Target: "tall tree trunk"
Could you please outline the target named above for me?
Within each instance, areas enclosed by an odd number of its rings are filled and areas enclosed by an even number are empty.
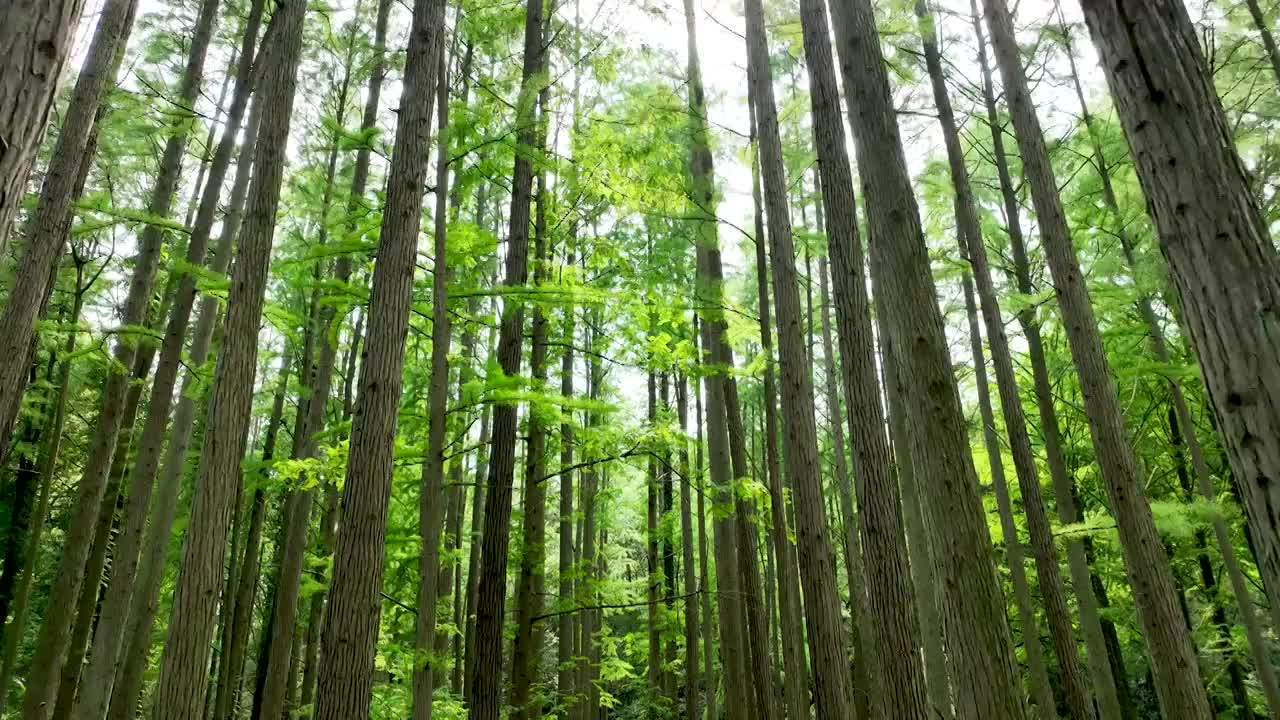
[[[316,720],[345,720],[368,717],[378,630],[385,533],[393,470],[393,458],[418,236],[431,137],[432,112],[444,30],[444,0],[415,0],[403,89],[387,190],[387,198],[374,273],[365,346],[342,499],[343,526],[337,536],[318,674],[315,708]]]
[[[1035,210],[1040,223],[1042,243],[1054,281],[1058,303],[1081,384],[1084,403],[1101,473],[1106,483],[1151,660],[1161,705],[1166,715],[1192,718],[1209,716],[1209,705],[1200,679],[1192,641],[1183,624],[1178,622],[1172,575],[1157,534],[1138,469],[1082,273],[1075,252],[1042,133],[1030,93],[1014,31],[1012,19],[1004,0],[986,0],[986,13]],[[1244,202],[1253,202],[1246,188]]]
[[[1053,486],[1059,522],[1065,525],[1080,521],[1076,503],[1074,480],[1067,469],[1044,349],[1034,308],[1027,308],[1017,314],[1027,345],[1040,423],[1040,433]],[[1004,148],[1004,130],[1000,123],[981,23],[975,3],[971,3],[973,10],[973,23],[978,43],[978,58],[982,73],[982,87],[987,122],[991,134],[994,160],[1005,214],[1015,280],[1019,292],[1028,295],[1035,293],[1020,218],[1022,210],[1015,191]],[[1104,628],[1094,593],[1077,592],[1080,619],[1095,683],[1093,690],[1099,697],[1099,710],[1104,718],[1113,717],[1114,707],[1106,697],[1114,690],[1122,716],[1130,717],[1126,709],[1132,707],[1125,678],[1116,674],[1107,645]],[[1074,588],[1092,587],[1095,579],[1090,572],[1084,537],[1068,537],[1067,542],[1068,562]],[[1093,663],[1105,657],[1111,669],[1103,670]],[[1109,688],[1103,678],[1108,675],[1113,679]]]
[[[1023,619],[1024,640],[1041,715],[1054,715],[1056,710],[1046,677],[1037,673],[1039,639],[1021,561],[1021,553],[1001,461],[1002,450],[996,432],[974,299],[974,280],[993,364],[1000,402],[1023,503],[1041,594],[1045,603],[1053,650],[1058,661],[1059,681],[1070,717],[1080,720],[1094,718],[1094,709],[1080,661],[1052,529],[1041,495],[1039,471],[1023,411],[1014,366],[989,265],[959,135],[947,88],[932,17],[925,0],[917,0],[916,9],[935,101],[946,146],[951,178],[955,191],[955,208],[962,257],[970,263],[974,277],[964,274],[963,281],[977,384],[987,443],[1019,609]],[[1096,685],[1109,691],[1114,688],[1104,656],[1093,657]],[[1117,718],[1120,711],[1113,692],[1104,692],[1104,717]],[[1078,594],[1088,594],[1089,589],[1083,586]]]
[[[151,497],[157,475],[186,334],[197,291],[194,273],[187,272],[179,280],[162,345],[147,412],[139,441],[138,456],[132,473],[116,549],[107,582],[99,624],[76,712],[103,718],[107,712],[120,649],[123,643],[136,579]],[[222,189],[251,90],[251,74],[263,6],[262,0],[255,0],[245,24],[236,70],[236,89],[227,118],[227,125],[213,158],[187,248],[186,261],[195,267],[203,264]]]
[[[1133,153],[1138,176],[1182,305],[1183,321],[1198,359],[1252,532],[1259,569],[1275,617],[1280,612],[1280,483],[1280,371],[1274,307],[1280,295],[1280,261],[1248,179],[1185,7],[1161,0],[1140,8],[1123,8],[1111,2],[1085,2],[1085,16],[1101,56],[1120,119]],[[1130,15],[1143,26],[1121,34],[1123,17]],[[1133,62],[1140,78],[1123,65]],[[1276,62],[1274,41],[1269,52]]]
[[[43,313],[72,221],[72,205],[82,193],[84,179],[96,150],[96,126],[105,93],[114,83],[136,12],[136,0],[112,0],[103,6],[86,58],[68,103],[22,251],[18,258],[4,308],[0,315],[0,362],[0,461],[8,454],[12,431],[26,387],[35,325]],[[57,88],[57,82],[78,22],[83,0],[21,0],[0,11],[0,68],[0,105],[8,108],[0,122],[0,137],[6,138],[0,154],[0,257],[5,254],[10,227],[26,190],[27,180]]]
[[[935,580],[932,550],[924,523],[921,501],[914,470],[908,422],[891,339],[885,329],[885,321],[882,314],[879,319],[881,359],[883,370],[890,439],[901,496],[901,514],[919,623],[926,685],[930,706],[930,716],[950,720],[954,716],[944,644],[945,628],[939,610],[941,592]]]
[[[579,594],[584,607],[590,608],[600,602],[599,583],[604,574],[602,558],[603,533],[597,543],[596,513],[597,509],[596,498],[600,489],[599,470],[596,465],[589,465],[583,473],[580,502],[583,518],[581,530],[581,563],[584,589]],[[597,683],[600,676],[600,643],[596,636],[597,631],[603,627],[603,613],[587,609],[582,614],[581,636],[585,661],[581,667],[577,685],[585,689],[585,698],[578,704],[581,720],[598,720],[601,715],[601,693]],[[604,376],[599,345],[602,311],[596,306],[587,320],[587,351],[584,361],[587,366],[588,398],[593,401],[599,401]],[[593,406],[587,413],[588,431],[597,431],[605,419],[600,410]]]
[[[702,391],[695,381],[694,386],[696,431],[695,436],[694,475],[698,483],[698,502],[699,586],[701,590],[701,604],[704,653],[703,670],[706,698],[707,718],[719,718],[717,710],[717,686],[714,659],[715,633],[713,623],[705,506],[708,488],[703,472],[704,432]],[[701,358],[699,335],[699,319],[695,313],[693,322],[695,357]]]
[[[581,701],[578,695],[574,637],[577,613],[562,612],[580,603],[579,585],[574,584],[578,570],[574,557],[574,530],[575,526],[573,462],[576,437],[570,413],[565,413],[565,419],[560,426],[560,458],[558,547],[558,589],[562,614],[558,617],[557,640],[557,682],[558,702],[570,717],[576,711]],[[564,346],[561,358],[561,396],[567,399],[574,398],[574,343],[576,339],[576,322],[575,307],[571,304],[563,310]],[[566,250],[565,268],[573,268],[576,239],[576,223],[570,227],[569,245]],[[570,174],[570,186],[576,189],[576,174]]]
[[[292,111],[297,67],[300,59],[305,2],[285,0],[274,12],[264,45],[270,44],[272,54],[260,79],[263,103],[255,107],[260,143],[232,274],[222,343],[214,380],[200,464],[176,587],[155,700],[169,718],[203,718],[204,696],[210,653],[210,641],[223,580],[223,568],[232,511],[241,494],[240,468],[246,446],[257,365],[258,338]]]
[[[770,533],[776,559],[779,602],[780,632],[786,636],[782,643],[784,679],[783,692],[787,718],[807,718],[809,703],[808,684],[803,645],[803,626],[795,545],[791,541],[782,481],[777,441],[776,395],[767,255],[760,182],[754,112],[749,124],[752,129],[752,189],[756,271],[760,334],[765,363],[763,378],[765,473],[770,497],[771,522]]]
[[[128,641],[116,663],[108,716],[109,720],[131,720],[134,716],[148,662],[152,628],[158,611],[160,593],[169,546],[170,534],[176,517],[180,485],[187,468],[187,452],[194,430],[198,401],[196,388],[205,382],[197,370],[188,370],[183,380],[179,403],[176,409],[145,541],[137,582],[130,605],[126,637]],[[237,162],[236,175],[210,270],[219,273],[225,272],[230,263],[233,245],[237,236],[251,176],[260,113],[254,112],[250,118]],[[215,296],[202,297],[189,355],[189,368],[201,368],[207,360],[220,313],[220,304]]]
[[[75,605],[84,576],[85,563],[106,485],[112,451],[121,428],[129,378],[128,373],[138,348],[132,333],[124,333],[113,351],[115,362],[106,382],[86,464],[79,486],[76,509],[68,525],[64,555],[49,595],[50,601],[39,636],[23,708],[23,720],[45,720],[54,709],[53,700],[68,648]],[[138,326],[145,321],[166,232],[158,225],[146,225],[138,242],[138,253],[121,317],[123,327]],[[180,177],[187,136],[186,126],[189,110],[179,113],[165,147],[147,211],[153,217],[168,217]],[[211,39],[219,0],[205,0],[201,5],[180,90],[179,107],[190,108],[202,84],[205,55]]]
[[[832,4],[845,87],[850,106],[859,110],[849,113],[867,208],[872,274],[889,334],[901,352],[895,353],[899,376],[888,381],[899,383],[914,442],[910,453],[919,477],[932,479],[921,488],[921,503],[929,530],[936,576],[945,589],[942,599],[956,716],[962,720],[972,717],[1022,719],[1025,715],[1001,590],[994,571],[991,540],[977,492],[977,481],[916,205],[907,170],[872,6],[867,0]]]
[[[768,223],[771,269],[778,326],[782,408],[784,415],[784,455],[795,496],[796,532],[801,586],[803,590],[817,714],[823,717],[851,717],[855,705],[846,660],[832,552],[824,510],[817,443],[809,345],[800,324],[803,320],[787,200],[782,148],[770,69],[763,9],[759,0],[749,0],[745,5],[749,84],[754,95],[755,117],[759,131],[760,165]],[[901,710],[914,717],[923,710],[922,690],[917,682]],[[908,672],[908,683],[920,673]],[[807,11],[804,20],[814,20]],[[915,662],[912,651],[907,662]]]
[[[69,55],[84,3],[80,0],[19,0],[6,6],[0,13],[0,95],[0,106],[7,108],[0,122],[0,135],[4,140],[0,155],[0,257],[6,253],[9,231],[26,192],[27,181],[43,138],[48,117],[57,95],[62,69]],[[0,448],[0,458],[7,453],[7,438],[17,413],[16,399],[12,417],[6,417],[2,427],[6,442]],[[20,396],[21,390],[11,387],[8,391]],[[19,380],[23,375],[19,374],[5,380]]]
[[[517,419],[517,405],[508,402],[496,404],[493,411],[493,442],[485,504],[485,517],[477,604],[475,662],[467,700],[469,717],[475,720],[496,720],[499,713],[507,566],[510,535],[512,489],[514,484]],[[513,173],[505,286],[511,288],[522,286],[528,281],[530,208],[533,185],[533,156],[541,146],[541,126],[537,120],[537,103],[544,77],[543,0],[528,0],[526,9],[523,64],[520,93],[516,111],[517,147]],[[496,358],[505,376],[516,376],[521,366],[525,309],[518,299],[509,296],[503,306]]]
[[[1244,0],[1256,29],[1259,32],[1263,47],[1267,54],[1273,72],[1276,77],[1277,85],[1280,86],[1280,49],[1277,45],[1271,26],[1263,12],[1259,0]]]
[[[266,511],[266,493],[261,485],[254,489],[251,505],[250,516],[240,573],[235,591],[231,625],[218,678],[212,720],[231,720],[235,714],[256,596],[262,533]],[[279,371],[279,380],[265,437],[261,460],[264,465],[272,461],[282,417],[291,365],[291,356],[286,352]],[[257,482],[262,483],[265,479],[265,469]]]
[[[706,593],[706,588],[697,581],[694,560],[694,540],[692,518],[691,485],[696,471],[690,465],[688,430],[688,381],[682,374],[676,381],[677,415],[681,433],[680,464],[682,477],[680,493],[680,519],[684,592],[686,596],[684,607],[685,676],[684,691],[684,717],[699,720],[701,716],[701,700],[699,692],[700,663],[699,656],[700,650],[699,643],[700,629],[696,594]]]
[[[537,618],[541,615],[544,590],[546,503],[546,464],[547,424],[539,412],[530,407],[527,420],[528,435],[525,452],[525,486],[522,525],[522,551],[516,586],[516,634],[512,651],[512,691],[510,704],[519,717],[534,717],[537,713],[529,705],[532,688],[538,674],[538,662],[542,641],[542,622]],[[535,287],[547,281],[549,263],[546,218],[547,207],[546,172],[539,168],[536,179],[535,198],[533,277]],[[541,305],[534,305],[530,332],[531,349],[530,358],[532,385],[535,391],[545,386],[547,377],[547,317]],[[545,84],[539,92],[538,143],[544,143],[547,131],[547,109],[548,91]],[[549,23],[543,30],[545,36],[550,30]]]
[[[648,702],[651,714],[657,712],[659,683],[661,669],[658,606],[659,583],[657,562],[658,502],[657,498],[658,466],[656,454],[652,453],[648,456],[646,482],[646,521],[645,544],[646,574],[645,588],[646,606],[647,654],[646,659]],[[650,433],[656,433],[657,400],[655,372],[651,367],[647,374],[647,423]],[[655,313],[650,312],[648,334],[651,338],[657,331]],[[648,357],[648,361],[652,363],[654,358]]]
[[[431,361],[428,385],[428,427],[427,450],[419,491],[419,582],[417,592],[414,651],[426,657],[415,657],[412,684],[412,720],[431,720],[436,677],[435,656],[437,609],[441,587],[439,583],[440,543],[445,511],[443,502],[449,373],[448,356],[453,328],[448,313],[448,281],[450,273],[447,256],[449,137],[449,95],[448,60],[441,42],[437,83],[438,122],[437,155],[433,240]]]

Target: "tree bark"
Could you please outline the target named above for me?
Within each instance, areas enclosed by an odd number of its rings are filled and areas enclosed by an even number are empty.
[[[809,346],[801,325],[803,321],[794,256],[795,250],[787,205],[783,155],[769,62],[763,8],[759,0],[748,0],[745,7],[749,81],[754,97],[765,205],[767,214],[772,277],[779,335],[779,363],[782,383],[781,394],[784,417],[784,456],[795,495],[796,533],[801,586],[803,590],[817,714],[823,717],[849,717],[853,715],[854,700],[847,666],[832,553],[824,511],[817,443]],[[923,710],[922,689],[917,683],[903,710],[912,718]],[[804,20],[814,20],[807,11]]]
[[[1165,714],[1181,717],[1208,717],[1210,710],[1196,662],[1194,647],[1184,625],[1178,621],[1172,574],[1156,531],[1139,473],[1088,294],[1068,228],[1049,157],[1027,83],[1008,8],[1002,0],[986,0],[986,12],[1035,209],[1041,225],[1041,235],[1073,357],[1081,380],[1082,393],[1101,472],[1108,489],[1152,664],[1158,695]]]
[[[1280,606],[1280,440],[1280,375],[1275,306],[1280,297],[1280,261],[1248,179],[1185,8],[1162,0],[1138,8],[1107,2],[1084,2],[1086,19],[1099,51],[1163,252],[1182,303],[1183,321],[1200,364],[1253,536],[1261,578],[1273,609]]]
[[[989,264],[935,34],[932,16],[924,0],[917,0],[916,8],[934,97],[947,150],[951,178],[955,191],[955,210],[962,256],[972,266],[972,281],[967,273],[963,278],[979,397],[996,488],[1019,607],[1023,608],[1024,640],[1042,715],[1056,713],[1046,676],[1037,677],[1033,645],[1040,645],[1024,576],[1019,589],[1021,554],[1002,466],[997,472],[1002,451],[996,435],[973,291],[974,280],[991,354],[1002,411],[1019,485],[1041,592],[1044,601],[1054,653],[1058,661],[1060,686],[1071,718],[1086,720],[1096,715],[1081,665],[1051,525],[1041,495],[1039,473],[1023,410],[1013,362]],[[1105,657],[1095,657],[1094,668],[1098,686],[1109,690],[1113,687]],[[1103,693],[1105,716],[1114,719],[1120,712],[1113,693]],[[1016,555],[1019,568],[1013,568]]]
[[[258,338],[292,112],[306,3],[286,0],[274,12],[264,45],[270,44],[272,55],[260,78],[263,103],[255,107],[260,143],[235,260],[233,264],[223,339],[213,385],[199,472],[177,580],[155,701],[168,717],[195,720],[203,716],[211,638],[223,579],[224,558],[233,508],[241,494],[240,468],[247,440],[257,362]]]
[[[6,253],[9,231],[26,192],[28,179],[41,144],[50,111],[55,101],[62,71],[71,49],[84,0],[17,0],[0,11],[0,96],[0,107],[7,108],[0,118],[0,202],[0,257]],[[6,416],[3,431],[6,441],[0,449],[0,458],[7,454],[7,439],[14,419]],[[21,390],[12,387],[9,391],[21,396]],[[19,380],[21,374],[5,380]]]
[[[1272,27],[1265,16],[1258,0],[1245,0],[1248,10],[1261,39],[1263,47],[1267,54],[1273,72],[1276,77],[1277,85],[1280,86],[1280,51],[1272,31]]]
[[[25,389],[35,327],[44,309],[72,221],[71,206],[79,196],[96,147],[96,126],[105,93],[115,80],[136,10],[136,0],[112,0],[104,5],[82,68],[68,104],[23,247],[10,282],[6,303],[0,319],[0,461],[8,454],[12,431]],[[25,191],[28,177],[56,91],[56,85],[84,0],[25,0],[11,4],[0,16],[0,55],[7,66],[0,71],[0,106],[8,108],[0,124],[0,226],[0,256],[4,256],[10,227]],[[30,85],[21,84],[30,74]]]
[[[956,717],[1021,718],[1025,716],[1001,590],[994,572],[991,541],[977,493],[977,482],[915,201],[907,171],[874,16],[869,2],[833,3],[846,95],[858,112],[849,114],[867,206],[872,275],[890,336],[897,347],[898,381],[915,444],[910,452],[917,476],[935,480],[922,487],[921,502],[930,532],[936,576],[946,590],[942,599]]]
[[[682,475],[680,494],[680,521],[682,545],[682,563],[684,591],[687,596],[684,609],[685,674],[684,683],[684,718],[701,719],[701,700],[699,690],[700,663],[699,658],[699,619],[696,594],[705,594],[706,588],[697,581],[694,560],[694,540],[692,518],[691,486],[693,475],[691,471],[687,432],[688,426],[688,381],[682,374],[676,380],[677,414],[681,434],[680,463]]]

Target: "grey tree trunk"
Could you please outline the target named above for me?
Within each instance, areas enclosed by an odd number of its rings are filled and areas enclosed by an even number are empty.
[[[55,100],[63,67],[69,54],[83,6],[83,0],[16,0],[0,10],[0,105],[6,109],[0,119],[0,182],[0,257],[5,254],[9,232],[25,193],[28,179],[42,140],[49,114]],[[7,438],[14,420],[6,416],[3,431],[6,441],[0,449],[0,458],[7,453]],[[12,387],[9,391],[21,395],[21,390]]]
[[[393,460],[416,252],[430,144],[434,102],[444,30],[444,2],[440,0],[415,0],[404,80],[377,259],[375,265],[365,345],[341,505],[344,521],[336,539],[332,575],[318,670],[314,717],[318,720],[345,720],[368,717],[372,688],[372,672],[380,618],[379,607],[387,515],[390,498]]]
[[[79,197],[96,145],[96,125],[105,92],[114,82],[136,11],[136,0],[110,0],[103,7],[94,35],[65,113],[33,217],[11,281],[0,320],[0,460],[9,453],[11,434],[27,386],[26,374],[30,366],[33,333],[47,301],[58,260],[62,255],[72,220],[71,204]],[[0,137],[6,138],[0,154],[0,256],[4,256],[10,227],[26,188],[27,177],[44,131],[44,125],[83,0],[21,0],[0,11],[0,106],[8,108],[0,122]],[[21,84],[30,76],[30,85]]]
[[[815,703],[819,717],[851,717],[854,703],[846,659],[833,558],[824,511],[817,443],[809,345],[801,324],[803,320],[788,207],[782,148],[766,39],[763,7],[759,0],[749,0],[745,5],[749,82],[754,96],[755,116],[759,131],[760,163],[767,216],[772,276],[778,327],[782,406],[784,414],[784,455],[795,496],[797,549],[808,631],[807,637],[812,666]],[[922,689],[916,684],[918,707],[923,710]],[[902,708],[913,718],[912,704]],[[805,20],[814,19],[806,11]]]
[[[1266,52],[1278,85],[1280,87],[1280,50],[1275,39],[1272,26],[1265,16],[1258,0],[1245,0],[1248,10],[1262,41],[1263,47]]]
[[[176,586],[155,700],[166,716],[183,720],[202,719],[212,636],[223,578],[224,561],[233,508],[241,495],[240,467],[245,453],[257,364],[258,337],[291,121],[306,4],[300,0],[286,0],[275,9],[264,43],[272,49],[259,81],[263,102],[255,107],[260,143],[231,277],[222,343],[213,385],[199,471]]]
[[[1164,712],[1169,716],[1193,718],[1210,716],[1208,701],[1199,674],[1193,644],[1184,624],[1180,622],[1172,574],[1156,531],[1105,354],[1088,293],[1070,235],[1049,157],[1026,79],[1010,13],[1004,0],[986,0],[986,15],[1035,209],[1040,223],[1042,243],[1054,281],[1058,304],[1082,387],[1082,394],[1101,473],[1106,483],[1153,668],[1156,687]]]
[[[944,589],[940,605],[946,628],[946,644],[956,717],[1022,720],[1025,711],[1005,610],[1005,604],[992,561],[992,544],[978,495],[977,481],[915,200],[907,170],[872,6],[867,0],[832,4],[849,106],[859,109],[850,116],[867,209],[872,275],[891,342],[902,351],[895,353],[898,373],[888,381],[898,383],[914,443],[910,451],[916,478],[929,478],[920,493],[937,579]]]

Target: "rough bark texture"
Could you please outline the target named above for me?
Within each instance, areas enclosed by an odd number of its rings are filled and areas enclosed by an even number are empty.
[[[306,4],[300,0],[285,0],[275,10],[267,35],[273,53],[260,78],[263,103],[256,107],[260,145],[231,277],[223,339],[215,375],[197,480],[176,586],[155,701],[167,717],[184,720],[203,718],[212,637],[223,580],[224,559],[233,510],[241,495],[240,467],[246,448],[257,365],[258,338],[292,113]]]
[[[929,478],[920,493],[938,581],[945,589],[941,608],[946,622],[946,644],[957,718],[1023,718],[1025,714],[1005,612],[1005,602],[994,571],[991,540],[978,495],[977,481],[916,205],[907,171],[871,3],[864,0],[833,4],[842,69],[852,112],[850,116],[867,207],[872,274],[888,330],[897,351],[898,377],[889,380],[900,384],[914,442],[911,454],[919,478]]]
[[[836,277],[835,291],[841,353],[844,363],[841,379],[849,402],[849,429],[855,452],[855,473],[861,516],[855,519],[851,504],[841,510],[846,524],[846,564],[850,569],[851,606],[866,609],[862,643],[868,656],[880,660],[872,672],[872,705],[892,708],[904,718],[923,718],[928,716],[923,672],[916,649],[920,644],[920,632],[899,513],[899,495],[886,436],[875,361],[869,302],[866,291],[864,255],[857,225],[853,183],[846,147],[826,8],[820,0],[805,0],[801,7],[815,139],[818,153],[825,223]],[[855,578],[850,560],[863,552],[865,578]],[[830,412],[838,412],[839,400],[834,378],[829,379]],[[847,420],[840,416],[832,421],[837,427]],[[862,543],[851,532],[860,527]],[[844,455],[837,460],[838,481]],[[864,586],[866,600],[857,597]],[[829,315],[824,303],[824,320]]]
[[[1070,717],[1083,720],[1094,717],[1094,709],[1078,653],[1052,529],[1041,494],[1039,471],[1023,411],[1016,375],[984,243],[958,131],[934,31],[932,17],[924,0],[918,0],[916,6],[935,103],[943,131],[952,182],[955,189],[955,211],[962,256],[970,263],[993,362],[999,398],[1019,486],[1039,582],[1059,671],[1059,683]],[[967,274],[963,277],[966,304],[970,319],[970,333],[985,432],[998,494],[1005,484],[1002,465],[987,381],[972,282]],[[1024,641],[1030,661],[1039,644],[1033,613],[1022,613],[1023,601],[1031,609],[1024,577],[1018,589],[1022,567],[1012,568],[1020,611],[1024,618]],[[1018,540],[1006,487],[1001,504],[1002,522],[1012,567]],[[1041,714],[1054,714],[1052,695],[1040,687],[1042,680],[1047,686],[1047,676],[1037,678],[1034,665],[1033,672]],[[1111,685],[1108,672],[1104,686]]]
[[[694,541],[692,521],[691,483],[692,478],[688,448],[687,434],[682,440],[680,452],[680,466],[683,477],[680,493],[680,518],[682,545],[682,563],[684,591],[687,596],[684,607],[685,675],[684,702],[684,718],[701,718],[701,696],[699,690],[700,662],[699,657],[700,649],[698,644],[700,633],[696,592],[703,593],[706,589],[697,581],[694,560]],[[677,415],[681,433],[687,433],[688,421],[688,381],[681,375],[676,381]]]
[[[315,716],[318,720],[348,720],[368,717],[378,628],[386,526],[393,470],[393,461],[416,252],[431,137],[436,78],[443,39],[444,9],[443,0],[415,0],[392,164],[387,183],[387,196],[370,301],[369,316],[340,511],[344,521],[336,542],[317,681]]]
[[[777,441],[778,433],[776,412],[777,400],[773,351],[768,262],[764,226],[757,143],[753,142],[752,165],[756,271],[761,347],[765,360],[763,379],[765,473],[770,496],[770,539],[776,560],[780,635],[786,636],[781,643],[784,675],[783,692],[787,716],[797,718],[806,716],[809,704],[808,684],[803,645],[803,624],[799,586],[796,547],[791,543]],[[756,124],[753,115],[750,124],[754,141]]]
[[[815,703],[820,717],[850,717],[853,712],[853,695],[847,666],[832,551],[824,512],[817,444],[809,346],[804,332],[793,241],[786,195],[786,181],[765,31],[763,8],[759,0],[749,0],[745,5],[749,82],[754,95],[765,205],[767,213],[772,276],[778,327],[782,406],[784,415],[784,456],[795,495],[797,549],[808,631],[807,638],[812,665]],[[916,685],[916,706],[922,710],[922,688]],[[912,712],[912,704],[902,709]]]
[[[26,191],[27,182],[42,140],[50,111],[54,103],[62,70],[69,54],[84,0],[16,0],[0,10],[0,109],[0,183],[0,257],[5,253],[10,229]],[[2,430],[6,438],[12,427],[13,418],[7,418]],[[6,381],[6,387],[20,397],[21,391]],[[0,457],[6,454],[8,442],[0,450]],[[22,374],[5,380],[20,380]]]
[[[1085,2],[1085,15],[1100,55],[1155,227],[1182,304],[1184,322],[1198,359],[1252,531],[1260,574],[1272,606],[1280,606],[1280,315],[1280,262],[1213,85],[1190,18],[1182,4],[1164,0],[1139,5],[1129,2]]]
[[[1197,666],[1194,649],[1184,624],[1179,621],[1172,574],[1152,518],[1129,438],[1083,276],[1070,235],[1045,143],[1026,79],[1010,13],[1004,0],[986,0],[986,13],[1035,210],[1040,223],[1042,241],[1055,286],[1058,303],[1081,384],[1084,403],[1101,473],[1106,483],[1153,668],[1156,688],[1165,714],[1174,717],[1209,717],[1210,711]]]
[[[80,481],[74,515],[68,525],[63,558],[50,591],[50,600],[38,640],[22,712],[25,720],[46,719],[54,708],[54,696],[67,652],[76,599],[80,591],[95,524],[104,493],[112,452],[121,429],[129,379],[128,372],[139,349],[133,333],[123,333],[112,353],[116,362],[106,381],[85,468]],[[138,251],[121,318],[124,327],[141,325],[145,320],[165,236],[164,228],[147,224],[138,241]],[[148,208],[150,215],[167,218],[180,176],[187,135],[176,126],[164,150]],[[219,0],[206,0],[201,7],[182,83],[180,103],[189,108],[200,87],[206,50],[210,41]]]
[[[485,517],[477,605],[475,659],[467,704],[472,720],[497,720],[501,703],[502,652],[508,554],[515,466],[517,406],[509,402],[494,405],[492,450],[485,504]],[[520,95],[517,106],[517,149],[513,171],[505,287],[521,287],[528,281],[530,213],[533,178],[533,154],[541,145],[536,117],[536,104],[544,71],[543,8],[541,0],[529,0],[526,7],[524,49]],[[504,304],[495,356],[505,376],[518,375],[522,361],[524,306],[510,296]]]
[[[179,280],[165,333],[145,419],[139,439],[138,455],[130,476],[128,493],[99,620],[82,692],[77,702],[77,713],[100,718],[107,713],[117,660],[124,639],[153,488],[158,471],[187,329],[196,297],[196,279],[194,273],[185,273]],[[194,267],[203,264],[223,185],[250,93],[250,77],[264,2],[258,0],[250,7],[236,69],[236,90],[227,117],[227,127],[212,160],[187,248],[186,261]]]
[[[82,68],[62,120],[62,126],[47,168],[36,210],[10,282],[6,304],[0,318],[0,460],[8,454],[11,433],[25,390],[34,330],[49,295],[56,267],[64,248],[72,220],[71,205],[77,198],[94,149],[95,128],[104,92],[114,82],[136,8],[136,0],[112,0],[104,5]],[[13,42],[37,44],[43,35],[65,43],[74,31],[82,0],[17,2],[0,14],[0,56],[11,62],[33,62],[34,67],[0,69],[0,127],[0,256],[4,256],[9,227],[25,189],[29,171],[53,94],[66,46],[44,45],[50,56],[33,48],[18,49]],[[33,103],[45,103],[29,157],[25,156],[22,125],[32,121]],[[9,84],[29,71],[36,81],[29,87],[13,87]],[[5,173],[17,171],[24,162],[26,167],[16,185],[8,186]],[[13,30],[30,35],[9,36]],[[48,88],[37,87],[48,81]]]

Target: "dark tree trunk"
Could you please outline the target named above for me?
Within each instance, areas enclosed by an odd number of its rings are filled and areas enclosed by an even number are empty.
[[[1027,82],[1010,14],[1004,0],[986,0],[986,13],[1035,210],[1040,223],[1042,243],[1054,281],[1059,308],[1082,387],[1082,394],[1099,466],[1108,490],[1151,661],[1162,707],[1167,715],[1190,718],[1209,717],[1210,711],[1197,666],[1194,647],[1184,625],[1178,622],[1172,575],[1156,531],[1122,413],[1088,293],[1071,238],[1048,153]]]

